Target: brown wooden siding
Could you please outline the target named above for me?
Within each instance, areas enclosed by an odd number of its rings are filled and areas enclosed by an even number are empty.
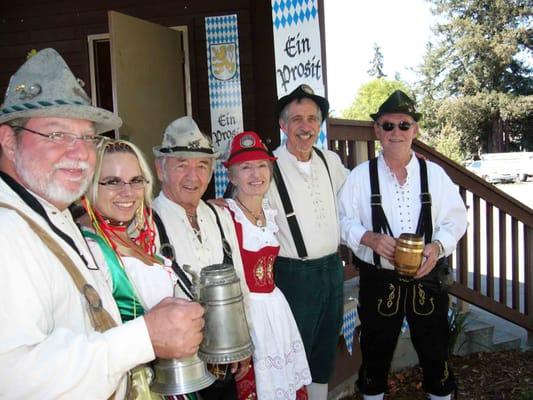
[[[270,0],[197,0],[193,1],[171,0],[19,0],[4,5],[0,9],[0,93],[5,93],[9,78],[24,61],[27,53],[32,49],[55,48],[60,52],[75,74],[87,83],[86,90],[90,93],[90,80],[87,35],[108,33],[107,10],[113,10],[167,26],[187,25],[189,32],[190,65],[193,115],[203,130],[210,131],[209,94],[208,90],[204,17],[234,13],[238,14],[242,89],[243,95],[243,120],[245,129],[254,129],[266,136],[273,135],[277,127],[273,119],[276,94]]]

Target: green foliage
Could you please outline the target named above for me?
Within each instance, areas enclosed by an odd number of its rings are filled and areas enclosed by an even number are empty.
[[[459,135],[467,152],[533,149],[533,139],[530,134],[533,123],[533,72],[531,59],[533,55],[533,29],[531,23],[533,16],[530,0],[427,0],[433,5],[432,10],[440,19],[434,29],[437,39],[428,45],[420,72],[422,77],[416,91],[424,96],[421,106],[426,128],[443,136],[444,129]]]
[[[373,59],[370,63],[371,67],[367,72],[369,76],[378,78],[382,78],[386,76],[386,75],[383,71],[384,66],[383,61],[383,57],[380,46],[376,43],[374,43],[374,55]]]
[[[364,120],[371,120],[370,114],[376,112],[380,106],[387,98],[393,92],[398,89],[402,90],[408,94],[411,92],[404,82],[396,80],[389,80],[382,78],[376,78],[362,85],[359,89],[356,98],[350,107],[342,112],[342,117],[347,119]]]
[[[420,132],[419,139],[426,143],[444,155],[460,164],[469,154],[463,144],[463,139],[459,130],[448,124],[443,127],[439,132]]]
[[[516,400],[533,400],[533,390],[529,389],[527,380],[526,378],[526,382],[521,384],[518,395],[517,394]]]
[[[451,356],[456,349],[459,336],[463,333],[466,325],[467,321],[468,314],[464,312],[460,312],[455,306],[451,306],[448,318],[448,323],[450,331],[450,336],[448,346],[448,351]]]
[[[37,54],[37,50],[35,49],[30,50],[27,54],[26,57],[27,60],[31,58],[32,57]]]

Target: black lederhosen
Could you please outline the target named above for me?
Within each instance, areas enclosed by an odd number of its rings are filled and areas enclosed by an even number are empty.
[[[455,387],[455,380],[448,363],[449,330],[447,317],[449,301],[447,292],[429,290],[415,280],[401,282],[393,271],[382,269],[377,269],[372,265],[356,260],[360,270],[360,286],[358,311],[361,324],[360,342],[363,362],[360,368],[357,385],[362,393],[370,395],[387,392],[387,379],[395,347],[397,343],[404,317],[407,318],[411,335],[411,339],[419,358],[419,361],[424,373],[423,387],[426,392],[443,396],[451,393]]]
[[[449,330],[448,319],[449,298],[447,290],[435,290],[423,285],[420,281],[411,278],[405,279],[401,277],[394,271],[381,268],[379,255],[374,253],[374,266],[357,259],[355,264],[360,268],[359,316],[361,323],[360,341],[362,353],[362,363],[357,384],[362,393],[370,395],[382,393],[387,390],[387,379],[392,359],[404,318],[406,318],[409,325],[412,341],[424,373],[423,387],[426,392],[441,396],[450,394],[456,386],[453,374],[448,364]],[[373,231],[379,233],[383,232],[392,236],[391,230],[381,206],[377,160],[370,160],[369,167],[372,194],[371,199]],[[423,235],[426,243],[430,242],[432,237],[431,198],[428,187],[427,168],[424,160],[419,159],[421,184],[421,201],[422,205],[417,228],[417,234]]]

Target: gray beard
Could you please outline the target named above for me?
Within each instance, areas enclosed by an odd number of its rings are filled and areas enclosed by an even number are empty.
[[[50,171],[46,176],[35,177],[31,172],[32,170],[31,160],[29,163],[18,151],[15,156],[15,171],[20,178],[25,184],[26,188],[38,195],[52,204],[71,204],[82,196],[87,190],[90,184],[90,176],[88,175],[83,182],[81,182],[79,189],[74,192],[58,185],[53,182],[53,176],[55,170]]]

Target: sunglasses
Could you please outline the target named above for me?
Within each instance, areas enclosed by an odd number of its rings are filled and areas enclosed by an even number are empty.
[[[385,131],[389,132],[394,130],[396,126],[402,131],[407,131],[413,126],[417,123],[413,122],[401,121],[397,124],[391,122],[375,123]]]

